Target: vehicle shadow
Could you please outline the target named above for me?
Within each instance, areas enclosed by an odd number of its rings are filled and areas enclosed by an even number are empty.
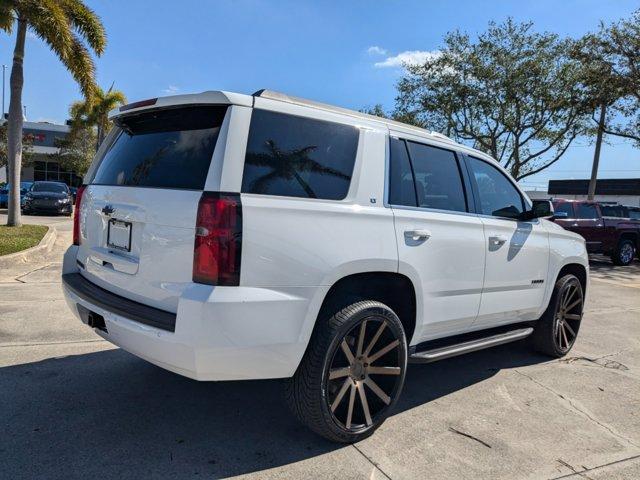
[[[296,422],[285,406],[281,380],[205,383],[197,382],[160,369],[121,350],[108,350],[88,354],[49,359],[38,362],[0,368],[0,424],[3,440],[0,444],[3,478],[166,478],[200,474],[215,478],[256,472],[321,455],[344,446],[330,443],[315,435]],[[404,391],[393,416],[489,378],[500,370],[547,361],[546,357],[534,356],[521,342],[432,364],[410,366]]]
[[[627,266],[615,266],[608,257],[601,255],[589,255],[590,272],[590,276],[594,278],[628,284],[637,283],[640,276],[640,261],[636,260]]]

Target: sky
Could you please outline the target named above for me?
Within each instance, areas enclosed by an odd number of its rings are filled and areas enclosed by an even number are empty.
[[[96,60],[98,81],[104,89],[113,83],[132,101],[158,96],[212,90],[226,90],[248,93],[267,88],[306,98],[355,109],[381,104],[388,110],[393,108],[397,82],[403,73],[402,61],[416,61],[438,50],[446,33],[458,29],[474,36],[486,29],[490,21],[501,22],[510,16],[519,21],[533,21],[536,30],[553,32],[574,38],[597,29],[600,21],[609,22],[625,17],[640,6],[640,1],[620,0],[418,1],[384,0],[325,1],[253,0],[86,0],[87,4],[101,17],[108,35],[107,50]],[[24,101],[28,120],[62,122],[67,118],[69,103],[80,98],[79,89],[59,61],[37,37],[29,33],[26,44]],[[526,189],[543,189],[550,178],[589,178],[594,146],[586,139],[579,139],[554,166],[521,182]],[[640,177],[640,151],[621,139],[612,138],[602,151],[599,178]],[[0,63],[7,65],[7,90],[14,38],[0,32]]]

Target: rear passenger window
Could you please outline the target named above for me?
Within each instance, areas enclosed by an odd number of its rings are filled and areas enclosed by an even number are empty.
[[[467,211],[465,196],[461,175],[456,157],[452,151],[411,142],[407,142],[415,179],[415,184],[418,206],[428,208],[465,212]]]
[[[241,192],[282,196],[339,200],[345,198],[348,192],[357,150],[359,131],[356,127],[263,110],[255,109],[252,114]]]
[[[598,214],[597,210],[595,206],[591,204],[584,204],[580,203],[578,205],[577,218],[582,219],[598,219]]]
[[[415,188],[409,159],[406,146],[404,141],[390,137],[390,150],[389,203],[392,205],[417,206]]]

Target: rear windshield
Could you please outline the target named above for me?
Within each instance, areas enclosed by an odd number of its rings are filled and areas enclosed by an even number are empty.
[[[100,160],[91,183],[101,185],[117,185],[161,188],[202,190],[204,186],[218,135],[226,110],[227,106],[190,106],[134,114],[117,119],[115,135],[111,135],[112,142]]]
[[[64,193],[69,193],[66,185],[58,183],[40,182],[32,184],[31,191],[36,192],[43,192]]]

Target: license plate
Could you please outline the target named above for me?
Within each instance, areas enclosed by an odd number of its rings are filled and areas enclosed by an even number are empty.
[[[131,248],[131,223],[113,219],[110,219],[108,225],[107,246],[113,248],[129,252]]]

